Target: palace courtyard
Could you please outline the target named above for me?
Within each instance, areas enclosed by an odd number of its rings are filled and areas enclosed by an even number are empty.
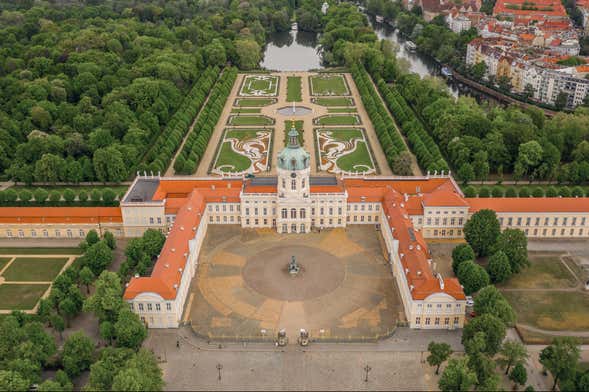
[[[184,315],[184,321],[191,324],[196,334],[208,338],[225,338],[244,340],[274,339],[278,331],[284,328],[289,339],[295,339],[301,328],[307,329],[313,338],[340,341],[374,340],[389,334],[395,329],[398,320],[403,319],[403,309],[396,284],[383,256],[378,233],[373,225],[352,227],[298,235],[279,235],[273,230],[243,230],[237,226],[218,226],[210,225],[199,259],[198,273],[193,279]],[[290,276],[286,268],[294,255],[301,269],[298,275]]]

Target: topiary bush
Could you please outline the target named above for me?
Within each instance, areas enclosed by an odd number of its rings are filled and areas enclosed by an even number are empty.
[[[494,186],[491,191],[492,196],[495,197],[504,197],[505,191],[503,187],[501,186]]]
[[[43,203],[47,200],[48,196],[48,192],[44,189],[42,188],[38,188],[32,193],[34,194],[35,202],[39,203]]]
[[[576,186],[572,189],[571,194],[574,197],[584,197],[585,195],[584,191],[583,190],[580,186]]]
[[[76,197],[75,193],[72,189],[68,188],[63,191],[63,197],[65,201],[66,202],[70,204],[74,202]]]
[[[571,191],[569,187],[567,186],[562,186],[559,191],[559,195],[562,197],[571,197]]]
[[[88,193],[84,190],[80,190],[78,194],[78,200],[81,202],[86,202],[88,199]]]
[[[101,191],[97,189],[93,189],[90,194],[90,195],[92,202],[99,202],[101,199],[102,195]]]
[[[61,201],[61,194],[60,192],[56,190],[52,190],[49,194],[49,200],[53,203],[57,203]]]
[[[472,186],[467,186],[464,190],[463,192],[465,196],[465,197],[470,198],[476,197],[476,189]]]
[[[527,187],[522,187],[519,191],[519,197],[522,198],[530,197],[530,189]]]
[[[482,198],[486,198],[490,197],[491,193],[490,187],[484,186],[479,189],[478,196]]]
[[[19,200],[22,202],[30,202],[33,196],[31,191],[25,189],[23,190],[21,190],[18,194]]]
[[[546,197],[557,197],[558,195],[558,190],[557,188],[553,186],[549,186],[546,191]]]
[[[506,197],[518,197],[518,193],[516,188],[514,187],[509,187],[506,189],[505,196]]]
[[[540,198],[545,196],[544,189],[541,187],[535,187],[532,192],[532,196],[536,198]]]

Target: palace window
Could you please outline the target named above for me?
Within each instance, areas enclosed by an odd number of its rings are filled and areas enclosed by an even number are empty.
[[[288,224],[283,224],[282,227],[282,231],[283,233],[287,233],[288,230],[287,225]]]
[[[292,224],[291,227],[291,231],[292,233],[296,233],[297,231],[297,226],[296,224]]]
[[[255,208],[254,209],[254,215],[258,215],[258,211],[259,212],[257,207]]]
[[[440,319],[441,318],[437,317],[435,319],[435,325],[439,325],[440,323]]]
[[[156,303],[156,304],[155,308],[156,306],[156,311],[159,311],[157,312],[161,311],[161,307],[159,303]]]
[[[454,320],[454,325],[458,325],[459,323],[459,317],[455,317]]]
[[[418,326],[419,325],[421,324],[421,319],[420,317],[416,317],[415,322]]]
[[[302,224],[300,226],[300,233],[305,233],[306,229],[305,230],[305,226],[306,225]]]
[[[296,214],[296,210],[297,209],[293,208],[291,210],[291,219],[296,219],[297,213]]]
[[[80,229],[79,231],[79,235],[80,237],[84,237],[85,235],[85,234],[84,230]]]
[[[431,324],[431,320],[428,316],[425,320],[425,325],[429,325]]]
[[[172,310],[171,303],[166,303],[166,307],[167,311],[171,311]]]
[[[43,231],[43,237],[48,237],[48,232],[45,228]]]
[[[306,217],[306,213],[305,209],[301,208],[300,211],[300,217],[301,219],[305,219]]]
[[[302,182],[302,188],[305,188],[305,180],[303,177]]]
[[[150,303],[147,304],[147,309],[148,311],[152,311],[152,304]]]
[[[32,237],[36,237],[37,235],[36,230],[34,229],[31,230],[31,235]]]
[[[8,230],[6,231],[7,237],[12,237],[13,235],[11,230]]]
[[[444,325],[447,325],[445,326],[449,325],[449,321],[450,321],[449,317],[446,317],[444,320]]]
[[[282,188],[285,189],[286,187],[286,181],[283,177],[282,182]]]
[[[296,181],[297,180],[293,179],[291,181],[291,190],[296,190]]]
[[[22,238],[23,236],[24,238],[24,231],[22,230],[18,230],[18,236]]]
[[[139,311],[142,311],[140,312],[144,311],[144,307],[143,303],[139,303],[138,305]]]
[[[289,216],[287,216],[288,212],[287,214],[287,209],[285,208],[283,208],[281,212],[281,215],[283,219],[285,219]]]

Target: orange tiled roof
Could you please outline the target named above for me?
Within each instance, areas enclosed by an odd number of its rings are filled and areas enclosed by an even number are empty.
[[[463,207],[468,206],[468,204],[462,195],[460,195],[452,183],[448,181],[441,185],[437,188],[431,192],[424,194],[423,201],[425,206],[454,207]]]
[[[443,292],[459,300],[464,300],[465,296],[457,278],[444,278],[440,281],[438,277],[433,275],[430,264],[430,260],[427,245],[421,233],[415,229],[405,207],[404,197],[392,187],[387,187],[383,203],[383,208],[390,226],[393,230],[393,237],[398,240],[398,251],[404,271],[399,271],[405,275],[412,297],[417,300],[422,300],[435,293]]]
[[[468,198],[467,201],[470,207],[469,211],[476,212],[482,209],[491,209],[497,212],[511,212],[515,213],[522,212],[544,212],[548,213],[555,212],[570,213],[589,212],[589,198],[562,198],[558,197],[556,198]]]
[[[120,207],[0,207],[0,223],[99,223],[122,223],[122,215]]]

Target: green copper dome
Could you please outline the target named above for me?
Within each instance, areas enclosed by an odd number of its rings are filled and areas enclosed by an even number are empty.
[[[287,147],[282,150],[278,155],[278,166],[280,169],[292,171],[297,170],[302,170],[308,168],[310,165],[310,154],[299,145],[298,138],[299,133],[294,126],[291,129],[288,133],[289,142]]]

